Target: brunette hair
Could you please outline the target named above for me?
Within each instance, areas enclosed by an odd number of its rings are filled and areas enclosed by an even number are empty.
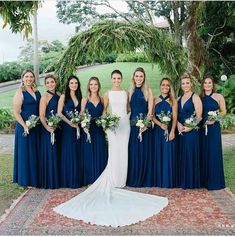
[[[168,94],[170,98],[170,101],[173,102],[175,98],[175,95],[171,80],[171,79],[167,77],[163,77],[165,78],[162,78],[160,82],[160,87],[162,85],[163,81],[168,81],[170,85],[170,88]]]
[[[214,94],[215,90],[215,81],[213,77],[209,75],[205,76],[201,82],[201,90],[200,97],[203,101],[203,97],[205,96],[204,86],[205,80],[209,78],[210,79],[211,79],[213,86],[212,91]]]

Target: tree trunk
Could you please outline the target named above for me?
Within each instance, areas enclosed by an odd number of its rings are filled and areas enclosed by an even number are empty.
[[[188,10],[188,18],[186,22],[186,31],[188,58],[188,71],[192,76],[198,78],[196,79],[200,79],[202,74],[202,67],[204,64],[204,59],[203,55],[205,52],[203,41],[198,35],[197,33],[198,19],[198,11],[202,2],[197,1],[191,3]]]

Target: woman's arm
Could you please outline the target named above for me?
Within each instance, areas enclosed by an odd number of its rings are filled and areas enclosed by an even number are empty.
[[[85,109],[87,102],[87,98],[83,97],[81,103],[81,109],[80,113],[82,113],[86,110]]]
[[[169,139],[170,141],[174,139],[175,135],[175,131],[177,123],[178,106],[178,104],[176,100],[174,98],[172,105],[172,127],[169,135]]]
[[[24,131],[27,135],[29,132],[28,133],[28,128],[25,123],[25,122],[20,114],[23,101],[23,95],[21,90],[17,90],[15,96],[13,98],[13,113],[18,123],[24,128]]]
[[[61,119],[65,122],[72,127],[77,128],[78,125],[74,124],[63,115],[62,111],[63,111],[65,96],[63,93],[60,97],[58,104],[57,112]]]
[[[43,95],[40,100],[39,111],[40,118],[41,122],[46,130],[51,133],[55,130],[49,126],[48,125],[45,117],[47,105],[48,104],[47,97],[46,95]]]
[[[148,116],[152,117],[153,113],[153,103],[154,105],[153,100],[153,96],[151,88],[149,88],[148,93]]]
[[[225,100],[223,96],[224,95],[218,94],[216,95],[218,95],[219,107],[220,112],[220,116],[223,117],[225,116],[227,111],[226,112],[226,107]]]
[[[106,92],[103,97],[103,105],[104,103],[103,115],[107,110],[107,109],[109,102],[108,96],[108,92]]]
[[[131,112],[130,101],[130,97],[129,99],[130,93],[127,91],[126,90],[127,96],[127,113]]]

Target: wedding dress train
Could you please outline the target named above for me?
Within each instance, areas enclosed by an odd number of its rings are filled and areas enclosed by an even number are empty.
[[[54,208],[53,210],[58,213],[67,217],[79,220],[83,220],[86,223],[115,227],[133,224],[146,219],[160,212],[163,208],[167,206],[168,202],[167,198],[120,189],[120,188],[125,186],[127,177],[128,155],[128,143],[130,131],[129,119],[126,111],[127,105],[127,95],[125,91],[109,91],[109,104],[112,113],[121,117],[118,127],[115,132],[108,131],[109,153],[108,163],[104,171],[96,181],[82,193]]]

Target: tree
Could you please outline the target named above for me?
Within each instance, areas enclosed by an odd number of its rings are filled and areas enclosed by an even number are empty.
[[[0,15],[3,19],[4,23],[3,28],[4,28],[8,25],[9,25],[12,32],[14,33],[23,32],[24,36],[27,38],[32,32],[32,27],[30,21],[31,15],[32,17],[36,9],[40,6],[40,2],[38,1],[0,1]]]
[[[82,64],[86,59],[86,57],[96,58],[97,57],[102,58],[107,54],[113,52],[121,53],[126,52],[132,52],[137,50],[144,51],[149,61],[154,63],[157,62],[160,66],[162,71],[170,76],[173,80],[175,89],[179,89],[179,78],[186,69],[187,66],[186,61],[186,55],[184,49],[174,43],[169,35],[159,30],[154,26],[143,24],[143,22],[135,21],[131,22],[111,21],[109,20],[96,23],[89,29],[78,34],[71,38],[68,47],[60,59],[57,66],[56,72],[58,76],[61,88],[64,88],[68,76],[75,72],[77,66]]]

